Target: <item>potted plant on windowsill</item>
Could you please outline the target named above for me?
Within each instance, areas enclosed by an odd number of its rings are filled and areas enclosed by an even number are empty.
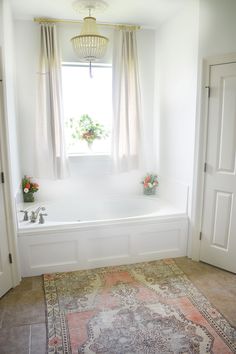
[[[38,192],[39,186],[37,183],[33,182],[32,183],[31,177],[29,177],[25,175],[22,180],[22,184],[23,196],[24,202],[34,202],[34,193]]]
[[[90,117],[86,114],[83,114],[79,119],[77,118],[70,118],[69,122],[68,124],[71,130],[71,135],[74,140],[78,140],[77,139],[85,141],[89,145],[87,146],[91,149],[93,142],[97,139],[105,139],[109,135],[108,133],[103,125],[95,121]]]

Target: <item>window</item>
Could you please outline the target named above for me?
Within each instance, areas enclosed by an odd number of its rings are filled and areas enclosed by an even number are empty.
[[[110,154],[111,150],[112,98],[112,70],[111,66],[97,65],[93,65],[92,70],[93,77],[90,78],[88,66],[86,64],[76,65],[68,65],[66,64],[62,66],[62,82],[64,102],[66,140],[67,144],[67,151],[69,155],[76,155],[91,154],[95,155],[106,154]]]

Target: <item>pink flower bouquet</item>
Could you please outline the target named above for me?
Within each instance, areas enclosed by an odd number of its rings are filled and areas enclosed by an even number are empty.
[[[158,176],[155,174],[147,174],[141,182],[143,184],[143,188],[144,194],[149,195],[154,195],[156,191],[156,189],[158,185]]]
[[[24,176],[22,180],[22,188],[23,192],[24,202],[34,202],[34,193],[38,191],[39,187],[39,185],[38,184],[31,181],[31,177],[25,176]]]

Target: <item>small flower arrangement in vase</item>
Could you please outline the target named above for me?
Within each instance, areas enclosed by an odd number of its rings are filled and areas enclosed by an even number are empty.
[[[145,195],[154,195],[156,193],[156,189],[158,185],[158,176],[155,174],[147,174],[141,182],[143,185],[143,191]]]
[[[74,140],[78,140],[76,139],[82,140],[87,142],[89,148],[91,148],[93,143],[96,139],[105,139],[109,135],[104,126],[101,124],[95,121],[90,117],[86,114],[83,114],[79,119],[75,118],[70,118],[68,125],[71,130],[71,135]]]
[[[22,180],[22,186],[24,202],[34,202],[34,193],[38,191],[39,187],[40,186],[36,183],[32,182],[31,177],[25,176],[24,176]]]

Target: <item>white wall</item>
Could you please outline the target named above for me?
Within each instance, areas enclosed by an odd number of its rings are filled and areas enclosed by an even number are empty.
[[[14,47],[15,43],[14,32],[14,25],[10,6],[7,0],[3,0],[1,3],[1,13],[2,17],[0,23],[0,30],[1,34],[0,41],[0,45],[2,48],[3,76],[4,98],[5,122],[7,129],[7,134],[6,138],[9,150],[10,165],[12,190],[14,196],[19,188],[21,176],[19,160],[18,130],[18,128],[16,105],[16,98],[15,75],[15,56]]]
[[[146,161],[148,162],[142,171],[136,171],[119,175],[113,175],[111,171],[111,161],[107,158],[94,157],[84,158],[70,158],[71,172],[71,178],[64,181],[40,181],[41,189],[37,196],[41,199],[58,197],[58,195],[74,195],[75,191],[79,195],[89,193],[93,195],[98,192],[109,194],[114,193],[141,192],[140,178],[146,171],[146,167],[151,169],[153,148],[152,146],[153,100],[154,92],[155,32],[151,30],[142,30],[137,33],[138,49],[139,53],[140,75],[143,104],[143,117],[145,121],[145,135],[147,150],[147,156]],[[16,39],[17,73],[19,112],[20,123],[19,127],[20,133],[20,141],[21,163],[23,174],[34,175],[34,137],[36,97],[36,76],[38,64],[39,38],[39,25],[29,21],[16,21]],[[69,39],[78,33],[79,29],[77,25],[67,25],[61,24],[58,31],[60,39],[62,56],[62,60],[66,62],[76,62],[77,58],[73,50]],[[105,58],[105,62],[111,63],[112,51],[112,33],[110,30],[102,31],[104,34],[109,36],[111,44],[107,54]]]
[[[17,79],[17,96],[18,104],[19,126],[20,150],[20,161],[22,172],[22,174],[33,176],[34,166],[34,134],[35,124],[36,102],[36,81],[38,61],[39,40],[40,42],[38,27],[34,24],[24,20],[20,26],[17,21],[15,24],[16,48],[16,54],[17,60],[16,64],[17,72],[16,71]]]
[[[161,176],[162,182],[171,181],[171,185],[175,184],[177,189],[179,189],[177,182],[188,187],[191,193],[193,174],[194,140],[195,132],[196,96],[197,92],[197,66],[198,44],[198,0],[190,0],[188,5],[167,22],[162,25],[157,31],[156,38],[156,77],[155,100],[155,122],[156,126],[155,133],[158,131],[156,142],[158,154],[157,159],[157,168]]]
[[[200,24],[199,29],[199,58],[200,62],[203,57],[205,57],[234,52],[236,52],[236,0],[200,0],[199,21]]]

